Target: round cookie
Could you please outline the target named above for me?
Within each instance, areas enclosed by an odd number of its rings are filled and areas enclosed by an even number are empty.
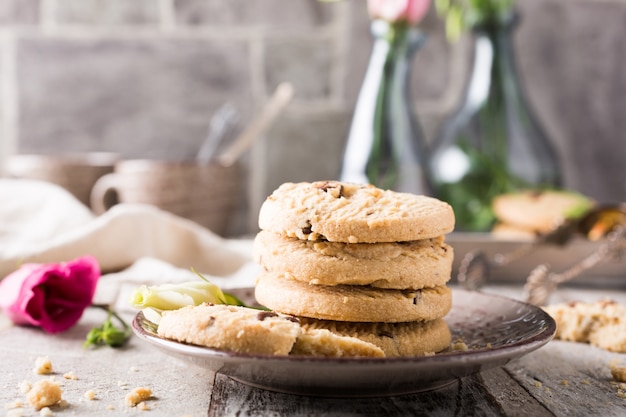
[[[261,304],[273,310],[286,314],[326,320],[361,322],[404,322],[420,320],[431,320],[445,316],[451,308],[452,298],[451,290],[445,286],[441,286],[419,290],[403,290],[379,289],[366,286],[354,286],[344,285],[332,286],[313,285],[280,276],[274,273],[262,272],[257,278],[255,290],[255,298]]]
[[[386,357],[417,356],[439,352],[449,347],[451,340],[451,334],[448,326],[444,319],[437,319],[425,322],[421,321],[400,323],[359,323],[335,321],[319,320],[301,317],[300,322],[303,330],[308,331],[315,329],[326,329],[335,334],[359,339],[379,347],[384,353]]]
[[[450,280],[453,257],[453,248],[443,242],[443,235],[436,238],[408,242],[366,243],[346,243],[322,241],[309,241],[286,237],[272,232],[262,231],[257,234],[254,243],[253,254],[256,261],[267,270],[279,274],[288,274],[294,279],[312,284],[329,285],[370,285],[377,288],[404,289],[419,289],[444,285]]]
[[[275,313],[237,306],[204,304],[197,306],[189,306],[176,310],[164,311],[158,326],[158,335],[163,337],[181,342],[223,350],[243,353],[260,354],[287,355],[291,350],[300,332],[300,326],[296,318]]]
[[[259,213],[259,225],[261,229],[305,240],[326,240],[334,242],[359,243],[369,243],[410,241],[434,238],[451,232],[454,227],[454,214],[450,205],[434,198],[379,189],[371,185],[361,185],[331,181],[322,181],[311,183],[284,183],[270,195],[263,204]]]
[[[583,214],[593,206],[593,202],[583,195],[569,191],[554,190],[536,191],[528,190],[496,196],[492,203],[494,213],[500,222],[533,232],[546,233],[551,231],[567,218]]]

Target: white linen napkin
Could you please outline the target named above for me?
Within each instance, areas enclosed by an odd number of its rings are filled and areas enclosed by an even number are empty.
[[[103,274],[126,269],[142,258],[153,258],[171,266],[189,270],[193,268],[199,272],[212,276],[229,276],[251,262],[250,246],[243,243],[223,238],[196,223],[147,205],[118,204],[101,216],[96,216],[69,193],[56,185],[39,181],[15,179],[0,179],[0,274],[0,279],[15,270],[23,263],[31,262],[42,263],[68,261],[87,254],[97,257]]]

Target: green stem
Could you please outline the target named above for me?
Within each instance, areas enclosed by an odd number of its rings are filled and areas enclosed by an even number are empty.
[[[107,345],[116,348],[121,347],[127,343],[132,334],[132,330],[129,325],[125,322],[123,318],[119,315],[107,305],[97,304],[93,304],[92,307],[98,308],[107,311],[107,317],[101,326],[93,328],[90,331],[87,335],[84,343],[84,347]],[[121,329],[115,326],[110,318],[115,318],[121,326]]]

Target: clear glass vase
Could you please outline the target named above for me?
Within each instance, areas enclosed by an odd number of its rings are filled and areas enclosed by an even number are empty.
[[[456,230],[473,231],[484,231],[489,229],[494,221],[491,202],[496,195],[524,188],[539,189],[560,186],[561,178],[557,156],[528,102],[517,71],[512,36],[519,17],[512,13],[503,18],[492,20],[475,26],[472,33],[474,56],[470,76],[459,108],[445,123],[432,148],[429,164],[429,174],[435,196],[451,204],[456,213]]]
[[[416,28],[405,24],[391,25],[384,21],[375,20],[371,27],[374,43],[365,77],[357,101],[349,133],[342,166],[341,180],[356,183],[370,183],[381,188],[418,194],[428,194],[428,185],[425,174],[427,160],[426,149],[422,132],[413,109],[409,85],[412,58],[426,38]]]

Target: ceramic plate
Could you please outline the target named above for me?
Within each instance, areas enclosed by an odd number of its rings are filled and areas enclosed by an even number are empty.
[[[468,345],[469,350],[444,352],[431,356],[392,358],[323,358],[317,357],[253,355],[233,353],[179,343],[161,338],[156,335],[156,326],[145,319],[142,313],[138,313],[133,323],[133,329],[138,336],[166,353],[200,366],[219,372],[245,384],[278,392],[319,396],[358,397],[399,395],[435,389],[453,382],[458,378],[503,365],[542,346],[553,338],[556,328],[554,320],[541,309],[518,301],[499,296],[453,289],[453,308],[446,318],[454,340],[461,339]]]

